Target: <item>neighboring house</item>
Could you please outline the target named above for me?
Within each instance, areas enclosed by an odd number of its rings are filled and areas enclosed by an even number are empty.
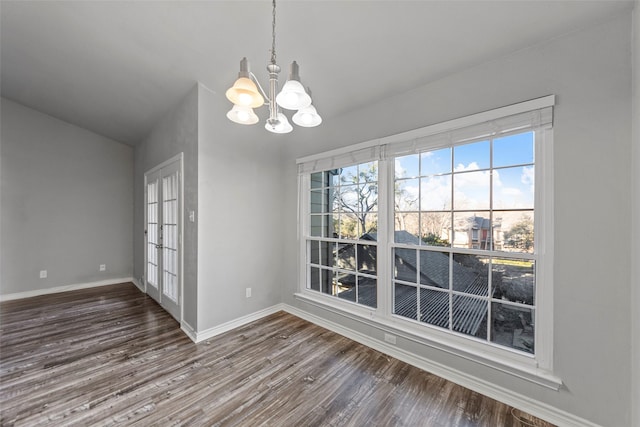
[[[446,230],[447,238],[453,242],[453,247],[458,247],[476,249],[502,250],[503,246],[502,218],[494,218],[492,228],[490,219],[474,215],[457,222],[454,227],[453,238],[451,240],[451,230]]]

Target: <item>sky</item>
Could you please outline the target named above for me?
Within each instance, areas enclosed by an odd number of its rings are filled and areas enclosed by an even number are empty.
[[[448,210],[453,205],[453,210],[488,210],[491,206],[490,189],[493,185],[493,209],[532,209],[534,198],[534,155],[533,132],[527,132],[493,140],[493,149],[489,140],[476,142],[468,144],[396,158],[395,163],[395,172],[398,188],[404,191],[404,197],[400,204],[402,210],[418,210],[415,201],[420,200],[420,210]],[[491,169],[493,165],[493,184],[491,184]]]

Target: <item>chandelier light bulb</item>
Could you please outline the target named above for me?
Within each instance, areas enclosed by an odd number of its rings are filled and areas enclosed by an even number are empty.
[[[311,105],[297,111],[292,118],[293,122],[298,125],[304,127],[313,127],[317,126],[321,124],[322,120],[321,116],[317,113],[316,108],[312,105]]]
[[[259,120],[258,116],[255,113],[252,108],[238,105],[234,105],[232,109],[226,114],[227,118],[232,121],[239,124],[250,125],[257,123]]]
[[[292,132],[293,128],[283,113],[278,113],[277,119],[268,119],[265,125],[265,129],[273,133],[282,134]]]

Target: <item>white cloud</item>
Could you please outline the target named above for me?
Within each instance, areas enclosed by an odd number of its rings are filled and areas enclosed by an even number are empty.
[[[510,197],[517,197],[522,195],[523,194],[521,190],[517,188],[509,187],[505,187],[500,190],[502,195]]]
[[[479,169],[479,165],[475,162],[471,162],[469,165],[465,166],[464,164],[460,163],[456,165],[454,170],[455,172],[459,172],[477,170]]]

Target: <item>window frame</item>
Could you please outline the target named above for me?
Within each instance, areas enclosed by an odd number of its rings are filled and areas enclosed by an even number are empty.
[[[529,354],[487,341],[482,341],[423,323],[417,324],[393,313],[393,249],[399,245],[394,242],[394,204],[391,199],[394,195],[394,161],[398,154],[385,156],[386,147],[393,144],[412,142],[412,149],[434,149],[452,145],[441,143],[415,143],[422,137],[459,129],[518,113],[555,106],[555,96],[545,97],[422,128],[396,135],[298,159],[299,172],[299,285],[296,298],[385,330],[411,341],[471,360],[544,386],[557,390],[563,382],[553,374],[553,142],[553,130],[551,125],[532,129],[535,133],[535,181],[534,208],[536,269],[535,304],[535,354]],[[378,231],[377,308],[367,307],[308,289],[309,271],[306,256],[309,221],[310,175],[301,165],[331,160],[329,164],[334,164],[336,158],[345,163],[349,163],[349,153],[366,151],[379,146],[375,153],[380,157],[367,160],[378,160]]]

